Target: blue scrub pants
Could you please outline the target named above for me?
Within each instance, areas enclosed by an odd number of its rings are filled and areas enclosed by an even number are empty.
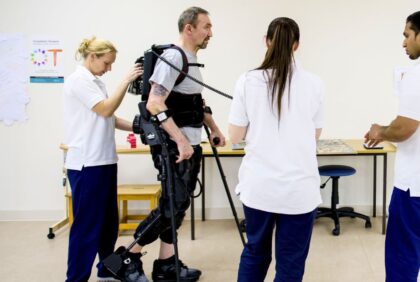
[[[389,215],[386,235],[385,248],[386,282],[417,282],[417,279],[420,267],[420,197],[410,197],[410,190],[404,191],[394,187],[389,208]]]
[[[104,277],[109,276],[102,264],[101,261],[113,252],[118,235],[118,230],[117,187],[117,164],[90,167],[84,167],[81,171],[73,170],[67,171],[72,193],[73,210],[74,220],[70,231],[68,257],[67,281],[88,281],[95,258],[97,253],[99,255],[98,276]]]
[[[302,281],[305,265],[305,261],[308,254],[314,221],[316,214],[316,210],[303,214],[292,215],[271,213],[251,208],[244,205],[244,209],[246,224],[247,243],[242,253],[240,263],[238,274],[238,282],[263,282],[271,261],[273,232],[275,226],[275,247],[276,271],[275,282],[285,281],[289,282]]]

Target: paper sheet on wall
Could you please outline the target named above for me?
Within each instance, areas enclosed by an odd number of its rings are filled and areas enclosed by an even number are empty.
[[[0,120],[6,125],[12,125],[14,122],[27,120],[27,116],[25,111],[26,105],[30,100],[27,94],[28,77],[27,66],[27,61],[28,59],[24,35],[16,34],[12,34],[0,33]]]

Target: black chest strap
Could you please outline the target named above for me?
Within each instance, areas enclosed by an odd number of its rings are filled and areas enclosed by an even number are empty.
[[[183,49],[178,46],[174,45],[173,44],[170,48],[178,50],[181,54],[182,58],[182,72],[180,72],[178,77],[174,85],[175,86],[179,85],[186,77],[185,73],[186,74],[188,74],[189,68],[190,66],[197,67],[204,67],[204,64],[196,63],[189,63],[187,58],[186,54]]]
[[[188,73],[189,69],[189,66],[187,57],[184,51],[179,47],[175,45],[172,45],[170,48],[178,50],[181,54],[182,58],[182,70],[184,73]],[[185,78],[187,76],[181,72],[175,82],[175,86],[179,85]]]
[[[172,113],[172,117],[179,128],[180,127],[194,127],[198,128],[202,127],[204,119],[204,105],[203,100],[201,94],[185,94],[173,91],[169,95],[165,102],[168,108]]]

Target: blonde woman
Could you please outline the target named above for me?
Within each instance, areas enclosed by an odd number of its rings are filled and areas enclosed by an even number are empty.
[[[74,221],[70,230],[68,260],[67,281],[88,281],[96,255],[99,254],[98,275],[99,281],[113,281],[111,275],[103,266],[101,261],[113,252],[118,233],[117,188],[117,158],[115,140],[115,128],[132,132],[132,123],[117,117],[113,114],[121,103],[125,95],[129,83],[143,73],[139,65],[132,67],[113,94],[108,96],[105,84],[99,78],[110,70],[116,59],[117,50],[111,42],[94,37],[82,40],[75,56],[83,59],[83,63],[66,79],[64,86],[64,122],[66,134],[65,142],[68,148],[65,164],[67,171],[71,189],[74,212]]]

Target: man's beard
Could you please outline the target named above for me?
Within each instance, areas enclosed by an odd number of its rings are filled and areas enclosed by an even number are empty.
[[[198,45],[199,49],[206,49],[207,46],[209,41],[209,38],[206,38],[202,43]]]
[[[409,58],[412,60],[415,60],[419,58],[420,56],[420,54],[409,54]]]

